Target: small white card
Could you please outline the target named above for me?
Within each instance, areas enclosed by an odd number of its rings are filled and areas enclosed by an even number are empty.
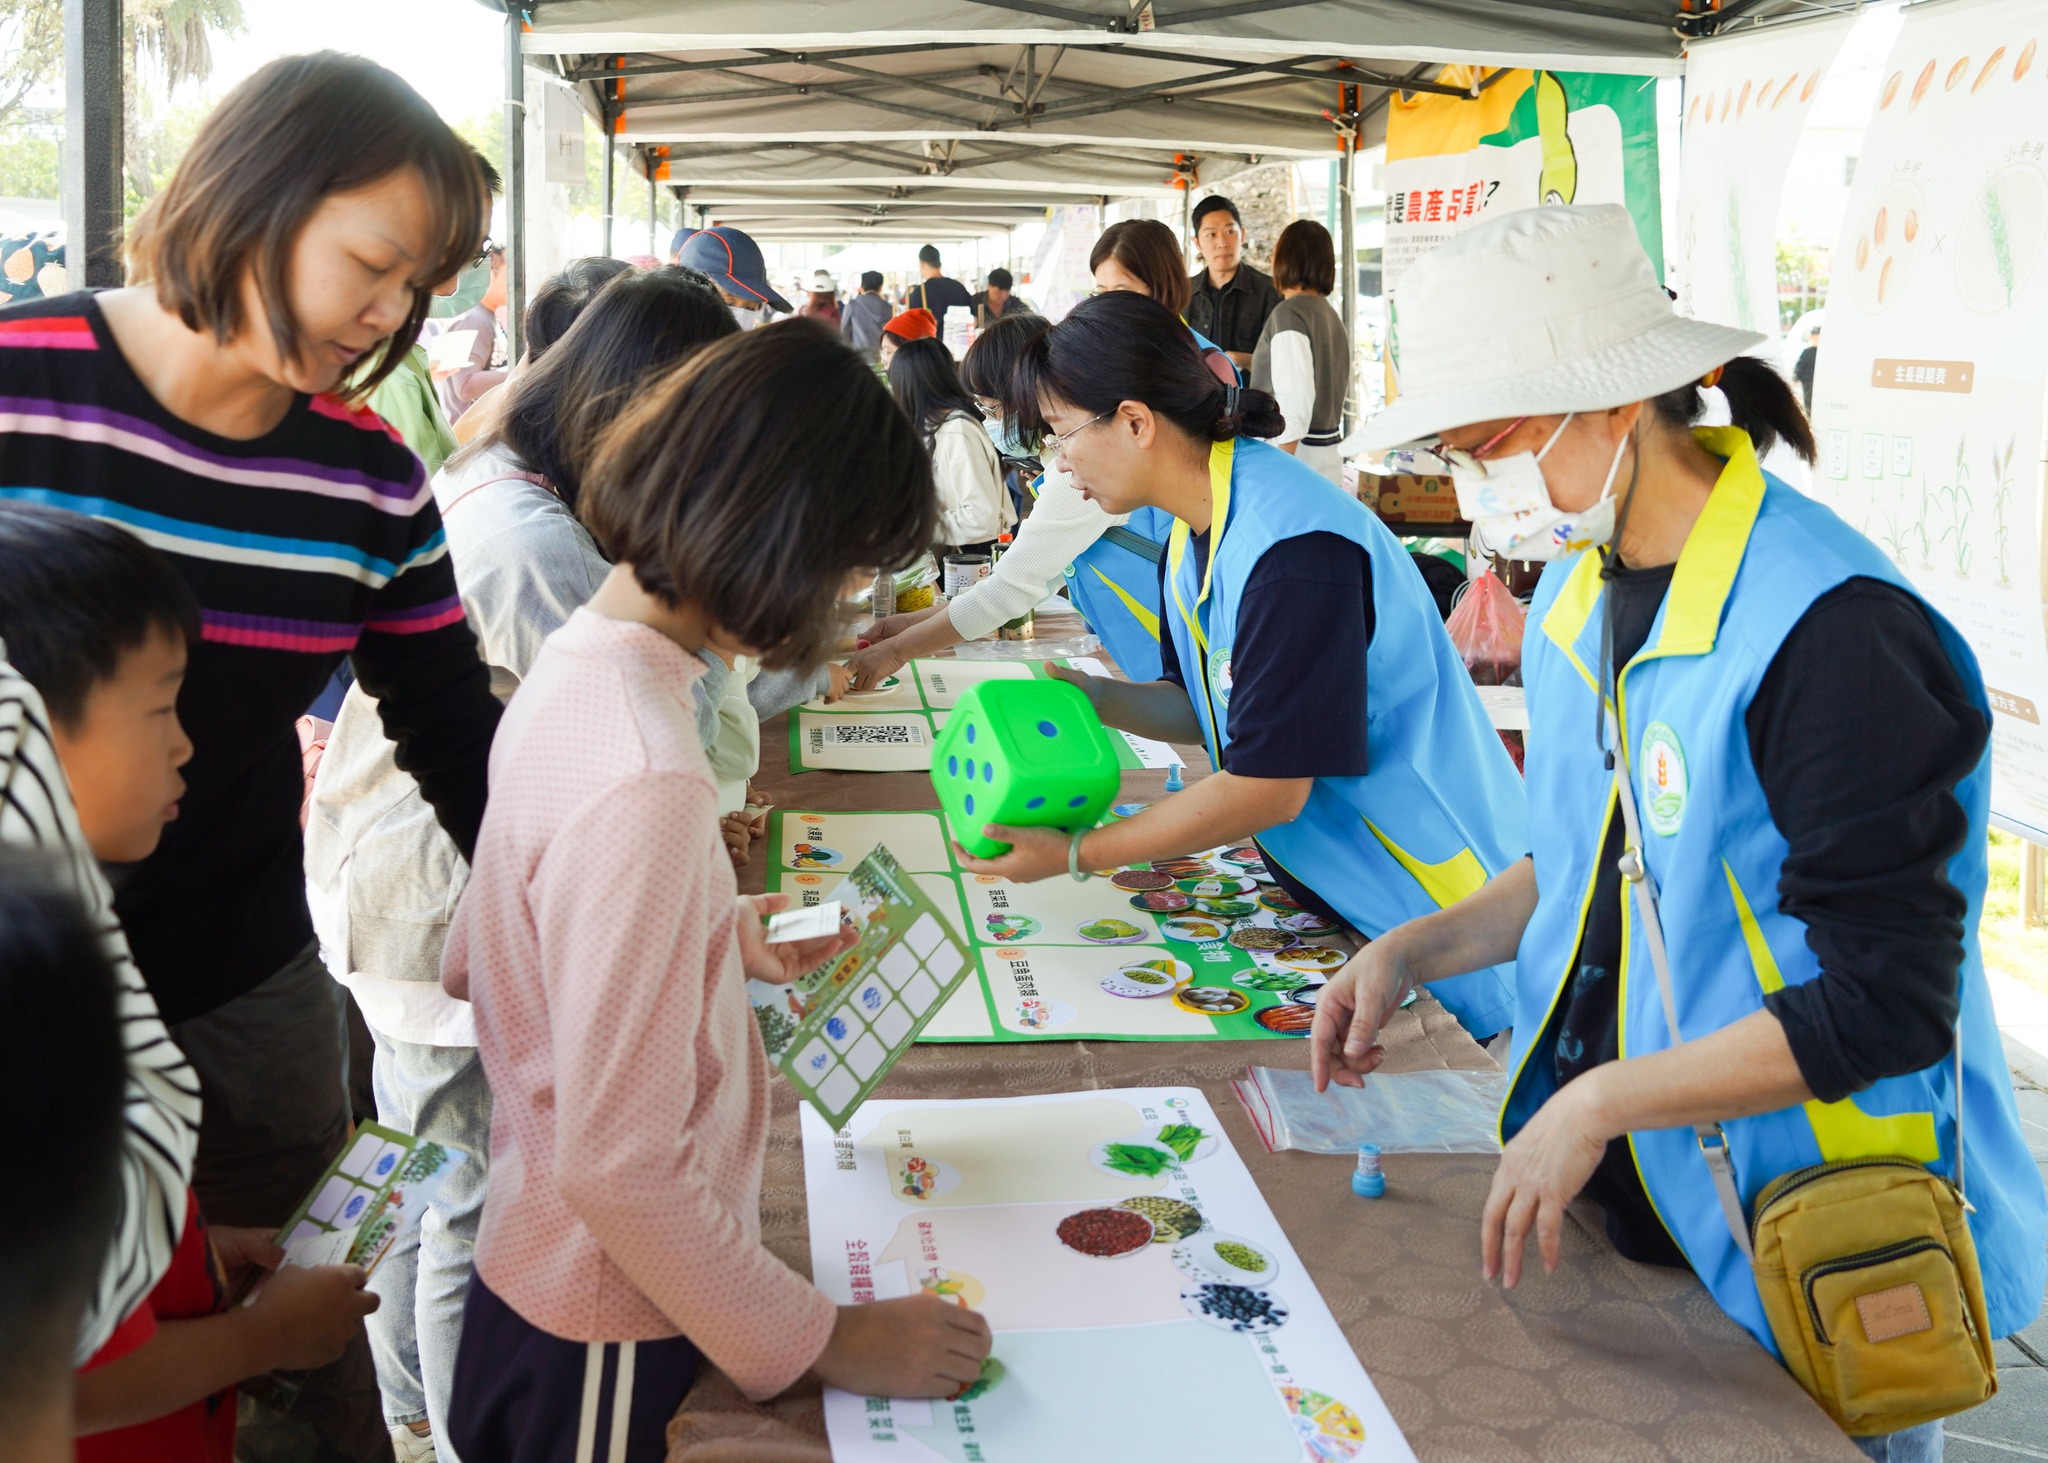
[[[829,938],[841,929],[844,911],[842,903],[834,899],[811,907],[791,910],[771,915],[768,920],[767,943],[780,943]]]

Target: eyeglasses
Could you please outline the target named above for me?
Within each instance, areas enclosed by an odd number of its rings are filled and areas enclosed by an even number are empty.
[[[1391,449],[1383,455],[1379,471],[1384,474],[1409,474],[1429,476],[1447,475],[1455,468],[1470,472],[1484,472],[1483,459],[1499,444],[1531,418],[1525,415],[1516,419],[1484,442],[1470,450],[1452,447],[1438,439],[1433,445]]]
[[[478,253],[468,266],[473,269],[483,266],[495,253],[499,252],[499,246],[487,235],[479,247]]]
[[[1041,442],[1041,458],[1048,460],[1062,453],[1071,440],[1089,428],[1115,415],[1115,408],[1101,413],[1067,433],[1045,435]]]
[[[976,396],[975,401],[981,416],[988,421],[1000,421],[1005,415],[1003,405],[1000,401],[988,397]]]

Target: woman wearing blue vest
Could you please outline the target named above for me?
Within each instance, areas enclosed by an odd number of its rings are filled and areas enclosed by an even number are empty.
[[[1218,773],[1126,820],[1070,836],[1055,829],[991,828],[989,836],[1016,845],[1003,857],[966,866],[1021,881],[1166,857],[1256,836],[1276,876],[1305,906],[1375,937],[1417,915],[1458,902],[1527,852],[1521,785],[1421,578],[1402,546],[1362,504],[1291,456],[1258,439],[1282,429],[1276,402],[1266,393],[1221,384],[1174,316],[1132,293],[1091,297],[1027,347],[1012,383],[1011,407],[1047,426],[1046,456],[1107,512],[1167,514],[1171,523],[1162,570],[1162,677],[1143,684],[1070,674],[1109,724],[1164,741],[1205,741]],[[1435,993],[1474,1035],[1485,1039],[1507,1025],[1511,1010],[1511,964],[1508,958],[1440,985]]]
[[[1160,673],[1160,611],[1158,569],[1171,519],[1154,509],[1111,515],[1077,493],[1056,467],[1031,483],[1035,505],[1017,529],[1015,544],[987,577],[947,606],[883,618],[868,629],[867,644],[848,662],[854,691],[877,685],[912,659],[988,633],[1036,606],[1065,577],[1068,596],[1119,667],[1134,680],[1153,681]],[[1094,244],[1089,262],[1097,292],[1127,291],[1156,300],[1178,316],[1186,312],[1191,286],[1177,239],[1158,220],[1127,220],[1110,226]],[[1004,411],[1000,398],[1017,354],[1047,322],[1022,315],[1001,320],[978,338],[962,364],[962,378],[981,401],[986,427],[1001,453],[1014,459],[1033,453],[1036,445]],[[1238,374],[1223,353],[1188,329],[1217,378],[1236,385]]]
[[[1367,446],[1411,444],[1449,470],[1479,538],[1514,557],[1550,559],[1532,609],[1523,665],[1531,719],[1527,776],[1533,852],[1463,903],[1400,928],[1362,951],[1327,987],[1312,1036],[1316,1081],[1354,1085],[1380,1061],[1377,1032],[1406,991],[1513,958],[1517,989],[1502,1159],[1481,1221],[1482,1268],[1513,1286],[1532,1230],[1547,1268],[1556,1267],[1563,1208],[1582,1191],[1598,1202],[1624,1255],[1693,1269],[1725,1311],[1776,1352],[1738,1227],[1772,1178],[1823,1161],[1905,1154],[1954,1181],[1961,1075],[1970,1221],[1994,1337],[2020,1329],[2038,1312],[2046,1270],[2042,1181],[2022,1139],[1976,941],[1986,870],[1989,708],[1972,652],[1864,537],[1757,466],[1775,439],[1812,458],[1811,430],[1783,378],[1742,352],[1762,337],[1675,316],[1621,207],[1541,208],[1490,219],[1438,247],[1398,287],[1400,399],[1364,430]],[[1890,1463],[1940,1456],[1940,1422],[1855,1441]],[[1654,891],[1681,1040],[1674,1040],[1640,899]],[[1705,386],[1725,394],[1734,426],[1697,428]],[[1734,1184],[1725,1209],[1715,1170],[1732,1166]]]

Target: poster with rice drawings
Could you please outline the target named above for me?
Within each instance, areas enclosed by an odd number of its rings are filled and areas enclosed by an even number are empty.
[[[1131,1088],[989,1100],[868,1102],[839,1130],[805,1108],[802,1129],[813,1279],[836,1303],[853,1304],[928,1291],[985,1315],[994,1341],[980,1378],[947,1401],[870,1398],[827,1388],[823,1405],[832,1456],[844,1463],[1004,1463],[1008,1460],[1196,1459],[1251,1463],[1396,1463],[1414,1455],[1206,1100],[1195,1088]]]

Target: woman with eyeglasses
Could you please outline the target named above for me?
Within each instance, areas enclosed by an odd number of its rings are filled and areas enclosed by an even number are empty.
[[[1127,514],[1107,514],[1074,490],[1063,472],[1050,467],[1031,484],[1035,503],[993,574],[944,607],[882,618],[867,630],[867,643],[848,663],[855,691],[875,686],[910,660],[989,633],[1033,608],[1065,578],[1069,598],[1120,668],[1135,680],[1156,680],[1160,664],[1160,613],[1157,572],[1170,520],[1146,508]],[[1178,240],[1158,220],[1127,220],[1110,226],[1092,246],[1090,265],[1097,292],[1127,292],[1150,298],[1182,317],[1191,291]],[[1006,317],[979,336],[962,365],[962,378],[979,399],[999,452],[1015,459],[1033,453],[1034,441],[1000,406],[1014,359],[1047,322],[1035,316]],[[1189,329],[1207,369],[1226,384],[1237,385],[1237,371],[1213,345]]]
[[[1396,538],[1357,500],[1266,440],[1282,430],[1277,403],[1266,393],[1222,384],[1176,317],[1132,292],[1091,297],[1029,345],[1013,378],[1010,407],[1046,427],[1043,455],[1106,513],[1157,512],[1170,523],[1160,572],[1162,674],[1143,684],[1063,673],[1086,692],[1105,723],[1151,738],[1206,744],[1217,773],[1123,821],[1075,832],[990,826],[988,837],[1015,845],[999,859],[962,858],[966,868],[1022,881],[1141,862],[1255,838],[1276,878],[1310,913],[1375,936],[1472,893],[1527,852],[1520,784],[1419,573]],[[1509,1022],[1509,960],[1441,985],[1438,997],[1476,1037],[1491,1037]]]
[[[1567,1203],[1590,1195],[1624,1256],[1693,1270],[1728,1314],[1775,1351],[1748,1250],[1747,1213],[1772,1179],[1820,1163],[1893,1155],[1958,1183],[1965,1094],[1970,1216],[1992,1337],[2032,1320],[2046,1279],[2042,1182],[2022,1140],[1975,935],[1986,879],[1989,706],[1972,651],[1866,538],[1758,467],[1775,440],[1812,459],[1811,428],[1784,378],[1745,352],[1763,337],[1674,315],[1623,208],[1538,208],[1479,223],[1418,262],[1399,287],[1402,394],[1365,432],[1367,446],[1418,444],[1451,478],[1480,536],[1511,557],[1549,559],[1524,641],[1530,724],[1527,790],[1533,850],[1464,902],[1384,934],[1335,976],[1319,1002],[1312,1037],[1315,1080],[1354,1086],[1381,1061],[1378,1031],[1409,991],[1513,960],[1517,979],[1503,1153],[1480,1226],[1483,1270],[1516,1284],[1530,1234],[1554,1270]],[[1940,1457],[1940,1422],[1858,1439],[1870,1457],[1897,1463]],[[1734,425],[1700,429],[1704,387],[1724,394]],[[1923,1300],[1954,1323],[1958,1289]]]

